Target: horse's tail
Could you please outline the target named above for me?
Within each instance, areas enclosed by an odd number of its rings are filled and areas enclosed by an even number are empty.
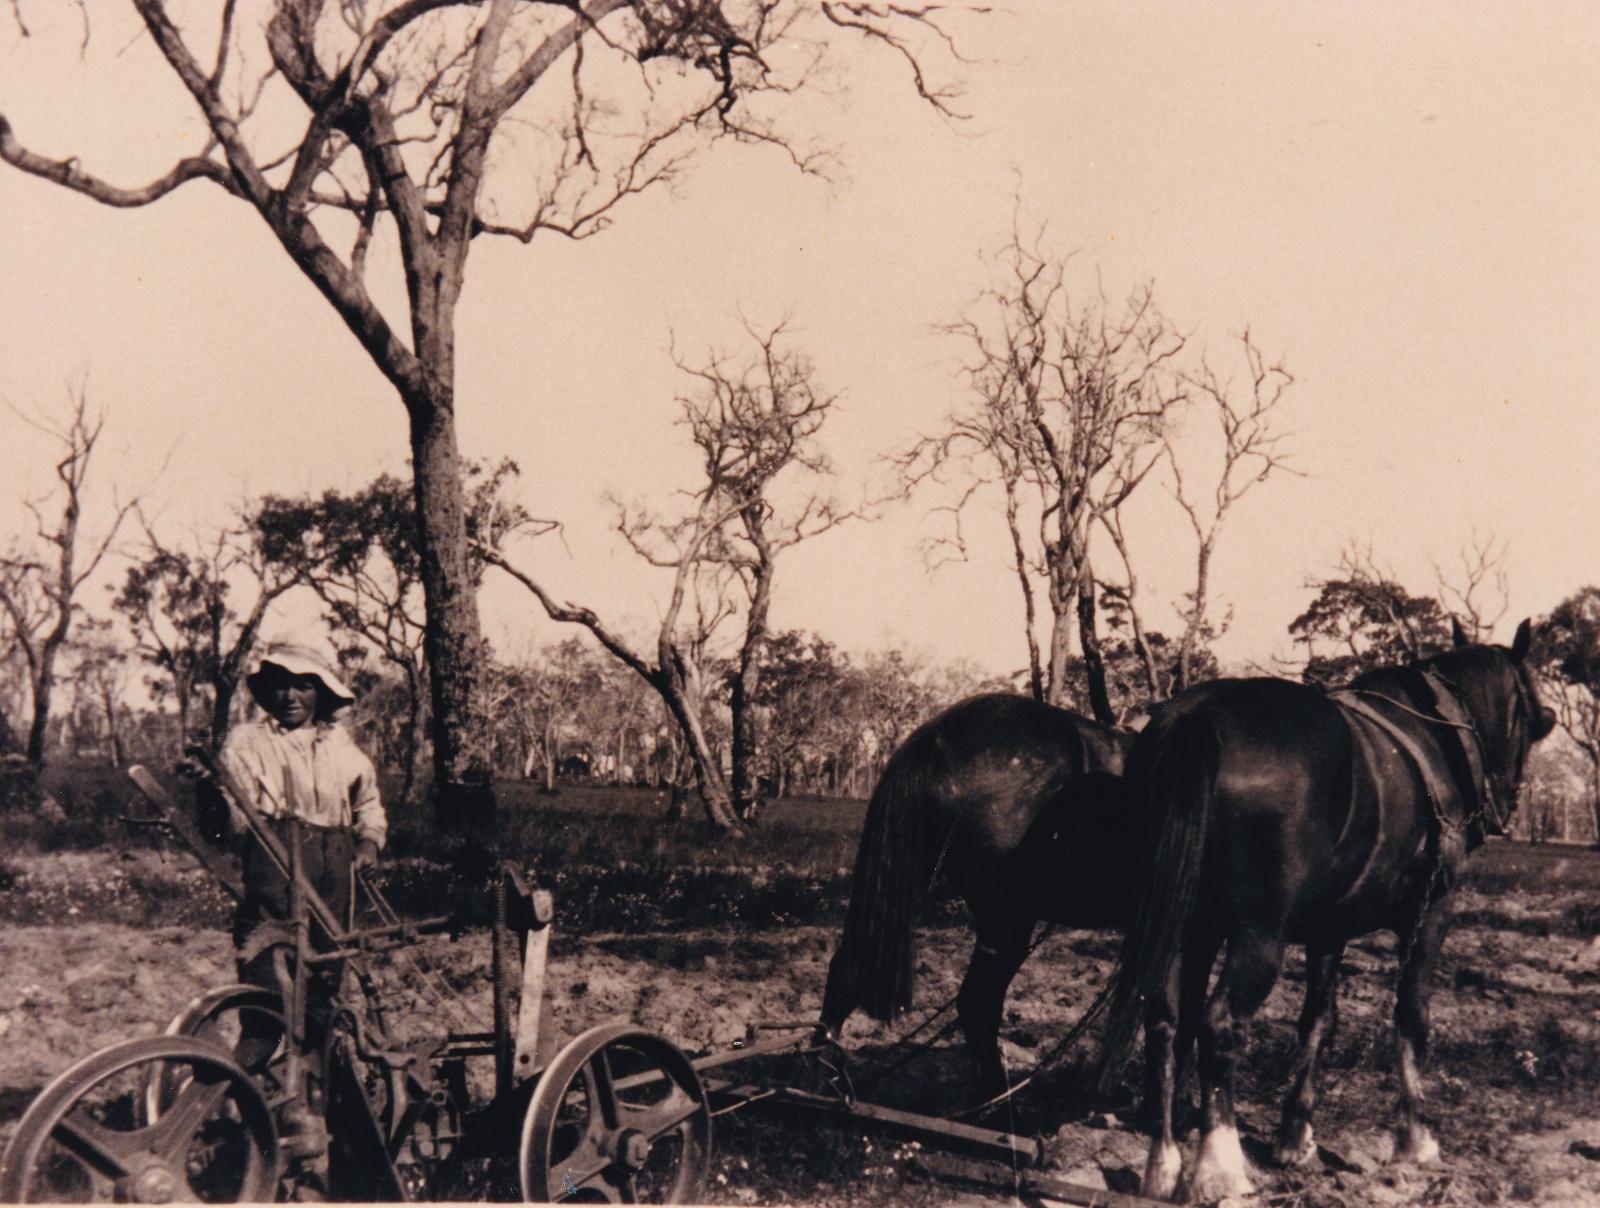
[[[932,873],[925,815],[925,799],[929,781],[927,753],[915,739],[892,755],[870,799],[854,870],[844,932],[829,969],[822,1023],[835,1032],[858,1006],[878,1020],[888,1020],[911,1004],[914,985],[914,923]]]
[[[1143,1001],[1163,993],[1174,960],[1178,957],[1199,893],[1208,826],[1212,814],[1219,748],[1213,725],[1203,718],[1190,717],[1179,721],[1163,739],[1145,782],[1146,793],[1128,804],[1141,811],[1146,845],[1142,882],[1112,982],[1099,1068],[1100,1090],[1108,1094],[1117,1080],[1143,1017]]]

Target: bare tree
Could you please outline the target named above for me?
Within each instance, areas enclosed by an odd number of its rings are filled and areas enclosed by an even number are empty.
[[[98,570],[137,496],[119,504],[113,501],[111,519],[99,536],[85,537],[82,528],[87,480],[106,417],[90,410],[86,389],[76,388],[66,420],[58,423],[46,417],[32,417],[13,409],[19,419],[54,439],[60,452],[53,468],[56,484],[44,496],[23,501],[35,527],[33,533],[14,540],[10,550],[0,558],[0,606],[7,617],[7,636],[25,662],[32,714],[25,746],[26,759],[36,770],[45,764],[45,741],[56,683],[57,658],[67,643],[79,606],[75,600],[81,588]]]
[[[1049,256],[1016,228],[1002,255],[1003,279],[983,292],[969,314],[946,329],[967,345],[967,397],[936,434],[924,437],[895,460],[909,491],[929,481],[952,484],[956,500],[944,509],[955,523],[942,545],[965,557],[961,512],[990,487],[1003,492],[1014,566],[1022,588],[1031,683],[1037,696],[1054,704],[1065,698],[1073,632],[1079,632],[1090,660],[1095,656],[1090,538],[1096,522],[1130,498],[1161,456],[1163,436],[1187,397],[1187,384],[1174,365],[1187,340],[1160,312],[1150,283],[1137,288],[1118,306],[1100,288],[1080,299],[1069,291],[1065,262]],[[1049,612],[1048,653],[1041,657],[1035,629],[1035,584],[1041,583]],[[1098,714],[1107,715],[1103,682],[1092,695]]]
[[[1172,476],[1173,494],[1187,518],[1195,537],[1195,578],[1184,613],[1173,692],[1181,691],[1193,682],[1196,659],[1208,628],[1217,629],[1207,614],[1212,592],[1211,569],[1217,543],[1229,513],[1251,489],[1277,473],[1293,473],[1282,446],[1287,436],[1277,425],[1280,404],[1293,379],[1281,362],[1269,362],[1246,329],[1238,336],[1245,373],[1242,386],[1232,375],[1219,375],[1204,357],[1198,370],[1186,375],[1194,399],[1207,410],[1216,423],[1222,439],[1221,463],[1209,480],[1210,498],[1203,502],[1193,491],[1170,432],[1164,438],[1164,453]],[[1127,560],[1119,525],[1116,544]]]
[[[945,4],[915,0],[892,5],[844,0],[400,0],[332,4],[324,0],[275,0],[258,10],[227,0],[130,0],[159,58],[152,68],[176,77],[203,118],[207,138],[145,186],[121,187],[94,175],[73,154],[57,158],[28,149],[0,113],[0,160],[112,207],[146,206],[197,180],[251,207],[293,263],[320,292],[400,396],[409,427],[427,609],[438,817],[487,839],[495,818],[479,679],[486,662],[470,568],[455,426],[457,309],[474,240],[487,235],[529,242],[542,231],[580,240],[605,228],[623,201],[678,177],[697,142],[719,137],[778,149],[802,170],[820,170],[821,149],[803,144],[777,124],[767,104],[808,89],[832,34],[889,49],[908,64],[916,91],[939,112],[954,115],[955,89],[932,82],[923,66],[930,53],[954,54]],[[367,277],[368,253],[381,229],[394,234],[404,276],[405,321],[386,316]],[[289,104],[298,105],[303,125],[284,144]]]
[[[1475,528],[1468,542],[1458,550],[1459,568],[1454,574],[1448,573],[1435,561],[1433,565],[1437,588],[1437,597],[1442,607],[1459,622],[1471,642],[1485,641],[1509,609],[1508,544],[1492,535],[1482,536]]]
[[[837,399],[817,386],[814,362],[805,354],[778,346],[787,332],[783,324],[765,331],[745,326],[756,347],[755,356],[735,366],[724,355],[712,354],[704,365],[691,366],[679,359],[679,368],[699,382],[699,392],[679,399],[684,420],[703,459],[707,494],[735,509],[733,521],[721,527],[707,546],[705,559],[732,567],[747,599],[736,665],[730,683],[732,798],[735,813],[748,821],[758,812],[757,731],[755,708],[769,633],[769,616],[778,557],[785,550],[826,531],[852,515],[822,491],[818,483],[831,473],[831,465],[816,439]],[[636,550],[650,558],[648,526],[627,533]]]
[[[699,454],[700,480],[680,494],[686,505],[664,514],[618,504],[617,530],[640,557],[654,567],[671,572],[673,580],[651,658],[636,650],[590,609],[559,602],[495,548],[483,555],[529,588],[552,620],[585,625],[606,649],[656,688],[682,732],[695,764],[697,783],[712,822],[723,829],[755,813],[754,706],[777,559],[783,550],[831,528],[847,516],[816,485],[830,468],[815,439],[836,400],[817,387],[810,358],[780,346],[786,330],[781,324],[767,331],[746,327],[757,348],[750,360],[738,363],[713,352],[704,364],[677,363],[696,388],[678,398],[680,418]],[[737,668],[731,676],[735,795],[730,792],[706,734],[706,652],[717,629],[742,616]],[[742,588],[742,605],[731,597]]]

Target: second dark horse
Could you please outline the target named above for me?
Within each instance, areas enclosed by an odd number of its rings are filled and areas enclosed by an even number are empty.
[[[1119,804],[1118,779],[1132,735],[1021,696],[993,693],[964,700],[922,726],[892,755],[878,783],[867,812],[843,936],[830,968],[821,1022],[835,1033],[857,1007],[883,1021],[910,1007],[914,978],[914,923],[927,891],[941,871],[967,902],[976,928],[975,951],[956,1000],[980,1099],[1006,1089],[998,1037],[1005,993],[1028,952],[1033,929],[1039,919],[1085,927],[1120,926],[1138,878],[1131,871],[1132,832]]]
[[[1303,684],[1266,678],[1217,680],[1182,693],[1156,712],[1131,753],[1125,786],[1147,840],[1139,902],[1127,930],[1108,1015],[1105,1074],[1110,1075],[1144,1008],[1147,1085],[1155,1122],[1143,1194],[1166,1198],[1179,1189],[1182,1162],[1173,1115],[1181,1054],[1198,1040],[1202,1118],[1200,1147],[1188,1180],[1188,1197],[1201,1203],[1250,1193],[1251,1182],[1234,1115],[1234,1077],[1250,1024],[1277,980],[1287,944],[1306,945],[1306,997],[1299,1023],[1301,1054],[1281,1119],[1275,1157],[1280,1164],[1304,1163],[1316,1154],[1311,1125],[1318,1058],[1336,1020],[1335,987],[1346,942],[1383,928],[1397,934],[1400,965],[1395,1011],[1400,1097],[1395,1160],[1430,1162],[1439,1149],[1421,1114],[1420,1062],[1426,1046],[1432,976],[1467,853],[1509,824],[1529,748],[1552,729],[1553,717],[1538,701],[1529,664],[1530,626],[1524,621],[1511,646],[1469,645],[1457,630],[1458,648],[1406,666],[1376,669],[1332,695]],[[1220,949],[1226,953],[1214,989],[1207,979]]]

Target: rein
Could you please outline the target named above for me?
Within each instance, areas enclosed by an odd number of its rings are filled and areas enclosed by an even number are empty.
[[[1340,689],[1335,695],[1348,696],[1360,696],[1382,701],[1398,710],[1431,724],[1445,726],[1472,733],[1481,747],[1482,740],[1476,726],[1470,723],[1458,722],[1439,716],[1431,716],[1407,705],[1397,699],[1386,694],[1366,689]],[[1446,682],[1439,677],[1424,672],[1442,683]]]

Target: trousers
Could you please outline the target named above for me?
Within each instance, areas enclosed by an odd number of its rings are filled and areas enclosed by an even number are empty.
[[[289,907],[288,878],[279,871],[259,842],[249,842],[243,856],[244,899],[235,912],[232,930],[239,980],[275,991],[280,990],[271,948],[246,959],[241,951],[253,932],[263,921],[287,919]],[[352,831],[346,828],[324,828],[300,822],[301,867],[308,883],[315,889],[341,927],[349,926],[352,901],[352,873],[355,843]],[[307,1017],[320,1023],[327,1018],[343,969],[342,961],[314,967],[307,980]],[[291,844],[289,820],[269,817],[264,820],[281,841],[286,852]],[[317,927],[311,931],[313,945],[319,943]]]

